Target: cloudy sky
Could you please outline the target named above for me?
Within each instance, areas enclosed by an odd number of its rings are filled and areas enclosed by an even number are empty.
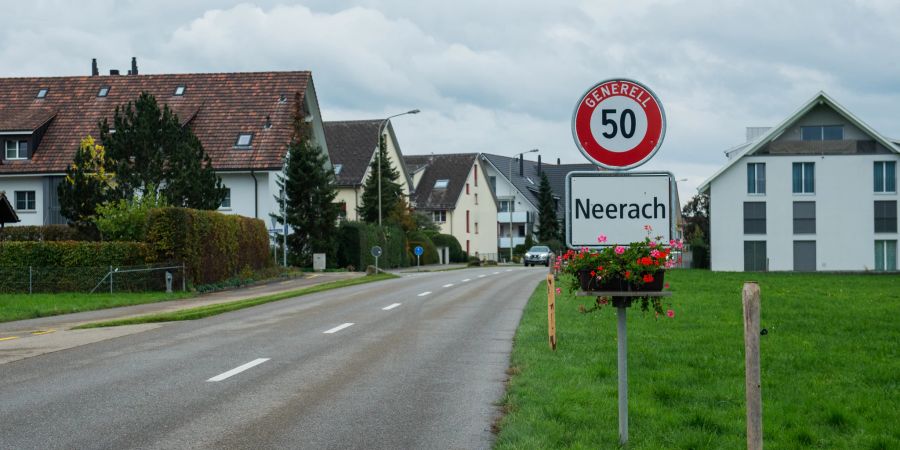
[[[579,96],[597,81],[621,76],[642,81],[655,91],[665,107],[668,123],[666,139],[655,159],[640,169],[669,169],[680,179],[682,200],[690,197],[698,185],[724,163],[723,150],[743,142],[746,126],[774,126],[822,89],[887,137],[900,138],[900,2],[889,0],[801,1],[509,1],[363,1],[315,0],[302,2],[174,0],[88,1],[4,1],[5,25],[0,33],[0,76],[89,75],[91,57],[97,57],[103,73],[112,68],[127,70],[132,55],[137,57],[141,73],[295,70],[311,70],[325,120],[378,118],[419,107],[423,113],[394,120],[404,153],[488,152],[508,155],[538,147],[546,161],[585,162],[571,136],[571,114]]]

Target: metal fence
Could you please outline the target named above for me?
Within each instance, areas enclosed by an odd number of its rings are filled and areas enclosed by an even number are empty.
[[[18,293],[22,294],[68,292],[103,292],[110,293],[121,292],[166,291],[168,286],[175,290],[186,290],[185,268],[182,263],[130,266],[58,267],[0,267],[0,293]]]

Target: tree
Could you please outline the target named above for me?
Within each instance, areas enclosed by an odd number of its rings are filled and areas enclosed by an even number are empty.
[[[697,194],[682,208],[682,216],[684,220],[684,240],[690,244],[697,240],[702,242],[708,244],[709,229],[710,225],[709,212],[709,196],[706,194]]]
[[[552,189],[546,174],[542,172],[538,195],[538,224],[537,237],[540,242],[545,242],[558,239],[560,232],[560,227],[556,212],[556,203],[553,197]]]
[[[300,107],[302,100],[297,93],[295,100],[293,119],[293,133],[288,149],[287,160],[283,176],[278,176],[277,183],[284,193],[284,198],[275,197],[284,215],[272,214],[280,223],[289,225],[294,231],[287,238],[289,250],[293,264],[306,267],[312,265],[313,253],[325,253],[332,262],[336,253],[336,225],[339,212],[339,205],[333,202],[337,195],[334,172],[328,166],[327,155],[311,142],[309,124],[304,121]]]
[[[386,149],[386,142],[383,134],[379,139],[379,156],[372,161],[369,170],[370,174],[365,183],[361,204],[358,208],[360,219],[366,222],[377,222],[379,217],[378,208],[378,166],[380,161],[381,167],[381,212],[383,218],[387,218],[391,211],[395,210],[397,205],[403,198],[402,188],[398,181],[400,176],[388,157]]]
[[[163,194],[169,205],[203,209],[217,209],[228,192],[212,168],[210,159],[205,153],[200,142],[189,128],[180,124],[177,116],[165,104],[161,110],[155,98],[147,92],[142,92],[137,100],[115,108],[112,126],[106,118],[100,122],[100,138],[116,174],[116,186],[112,195],[113,199],[132,199],[134,195],[163,190]]]
[[[95,215],[97,207],[110,199],[112,190],[114,186],[114,175],[107,170],[107,165],[115,162],[108,159],[104,147],[96,143],[92,136],[88,136],[81,141],[79,148],[76,152],[73,163],[66,169],[66,177],[58,186],[58,191],[61,214],[77,227],[83,229],[93,230],[94,226],[91,217]]]

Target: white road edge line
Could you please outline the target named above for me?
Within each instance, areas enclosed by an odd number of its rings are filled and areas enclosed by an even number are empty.
[[[259,358],[235,368],[211,378],[205,381],[210,382],[216,382],[224,380],[232,376],[242,372],[265,362],[271,358]]]
[[[446,288],[454,286],[454,284],[450,283],[448,284],[446,284],[441,287]]]
[[[345,323],[341,325],[340,325],[328,330],[323,332],[323,334],[332,334],[349,327],[355,324],[353,323]]]
[[[499,274],[500,274],[499,270],[498,272],[493,272],[494,275]]]
[[[471,280],[469,279],[463,279],[462,282],[468,282]]]
[[[399,306],[401,306],[401,303],[395,303],[393,304],[392,304],[383,308],[382,309],[386,311],[393,309]]]
[[[426,291],[417,295],[420,297],[422,297],[430,294],[432,292],[430,291]]]

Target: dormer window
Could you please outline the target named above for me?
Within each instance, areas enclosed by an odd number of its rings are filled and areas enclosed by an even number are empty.
[[[5,145],[5,160],[23,160],[28,159],[28,140],[6,140]]]
[[[46,97],[48,93],[48,89],[46,88],[40,88],[36,96],[37,99],[42,99]]]
[[[801,140],[804,141],[841,140],[843,139],[843,129],[842,125],[830,125],[826,126],[801,126]]]
[[[342,164],[334,164],[334,171],[335,175],[339,175],[342,169]]]
[[[110,90],[110,86],[101,86],[97,94],[97,97],[107,97]]]
[[[449,181],[448,179],[439,179],[438,181],[437,179],[434,185],[434,189],[445,189],[448,187]]]
[[[253,137],[252,133],[240,133],[237,138],[235,145],[235,147],[242,148],[248,148],[251,146],[252,138]]]
[[[183,96],[185,92],[186,86],[182,85],[180,85],[176,87],[173,95],[176,96]]]

